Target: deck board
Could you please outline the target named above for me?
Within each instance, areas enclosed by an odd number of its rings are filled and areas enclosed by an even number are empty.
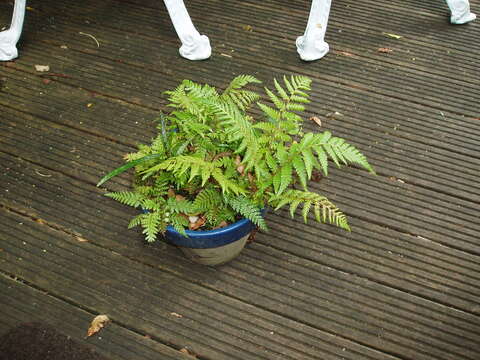
[[[193,0],[186,3],[199,30],[209,35],[214,48],[211,60],[191,63],[178,57],[178,41],[161,2],[150,0],[121,0],[65,2],[30,0],[18,61],[0,64],[0,305],[9,311],[0,320],[0,332],[22,321],[46,321],[81,341],[92,316],[106,312],[114,322],[98,336],[86,341],[107,356],[123,359],[188,359],[177,350],[187,348],[200,359],[298,359],[476,360],[480,351],[480,186],[478,180],[480,165],[480,48],[479,21],[465,26],[449,26],[447,6],[441,0],[389,2],[334,0],[327,36],[333,51],[321,61],[306,64],[298,59],[294,46],[295,37],[303,32],[309,8],[308,1],[266,0]],[[375,177],[357,169],[332,170],[331,177],[311,185],[332,199],[349,215],[352,234],[310,221],[292,220],[286,211],[266,214],[271,230],[258,236],[233,263],[214,269],[191,264],[174,248],[164,243],[145,244],[139,231],[124,231],[134,211],[103,197],[104,190],[94,187],[100,177],[121,163],[123,155],[154,136],[156,115],[167,104],[161,94],[185,78],[224,87],[233,76],[250,72],[270,85],[272,77],[295,73],[310,76],[314,81],[309,113],[322,117],[322,127],[348,139],[365,153],[379,174]],[[130,179],[126,173],[106,184],[110,190],[126,189]],[[0,3],[0,25],[8,20],[10,4]],[[35,72],[34,64],[48,64],[55,77]],[[100,47],[79,32],[95,35]],[[394,52],[382,55],[377,48],[390,47]],[[472,11],[479,13],[480,7],[472,0]],[[401,35],[402,39],[389,38],[386,33]],[[305,128],[316,131],[313,121]]]

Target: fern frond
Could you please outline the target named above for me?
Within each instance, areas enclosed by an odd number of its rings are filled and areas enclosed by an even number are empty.
[[[146,215],[144,214],[143,213],[136,216],[129,222],[128,229],[130,229],[137,226],[141,225],[143,217]]]
[[[257,137],[250,117],[242,115],[239,110],[227,104],[215,104],[214,107],[218,116],[220,121],[219,125],[224,128],[226,133],[229,137],[229,142],[235,142],[240,140],[240,145],[236,148],[236,153],[241,153],[245,151],[243,158],[244,163],[247,165],[247,169],[253,167],[259,147]]]
[[[186,237],[187,236],[186,231],[187,226],[188,227],[189,223],[188,219],[181,215],[174,213],[175,214],[171,214],[169,220],[172,227],[178,232],[182,235]]]
[[[221,96],[222,100],[227,102],[232,101],[237,105],[239,109],[245,110],[254,102],[258,100],[259,96],[256,92],[245,90],[240,90],[245,86],[251,83],[260,83],[262,82],[250,75],[240,75],[233,79],[229,85],[225,90]]]
[[[323,147],[316,147],[315,150],[317,154],[317,158],[320,164],[322,170],[325,176],[329,175],[328,174],[328,160],[327,151],[323,149],[325,148]],[[331,152],[331,148],[329,148],[330,150]]]
[[[318,163],[318,162],[313,154],[310,149],[306,149],[301,152],[301,153],[303,161],[304,161],[305,167],[307,173],[308,179],[311,179],[313,169],[317,167]]]
[[[146,210],[154,211],[158,211],[164,204],[166,202],[162,199],[155,200],[151,199],[144,199],[141,204],[141,207]]]
[[[143,157],[148,154],[141,151],[138,151],[138,152],[126,154],[124,157],[124,158],[127,162],[137,160],[143,158]]]
[[[161,228],[161,220],[163,216],[161,213],[157,212],[144,213],[141,219],[141,224],[143,228],[143,234],[145,234],[147,242],[152,242],[156,240],[156,237],[159,232],[163,232],[165,228]]]
[[[296,173],[304,190],[306,190],[307,186],[307,179],[309,178],[305,164],[301,156],[295,156],[293,159],[292,163]]]
[[[311,79],[305,76],[291,76],[290,82],[293,85],[294,93],[300,93],[299,90],[304,90],[308,91],[311,90],[310,86],[312,81]],[[307,95],[304,93],[303,93],[303,94]]]
[[[284,119],[297,124],[302,122],[303,121],[302,117],[295,113],[289,112],[285,112],[282,114]]]
[[[231,223],[235,222],[236,218],[236,212],[229,208],[227,204],[221,204],[224,206],[208,209],[204,214],[206,219],[206,223],[213,228],[219,226],[222,222]]]
[[[239,90],[239,91],[229,93],[227,96],[230,99],[236,104],[238,108],[244,111],[246,111],[250,105],[259,99],[260,97],[257,93],[250,91],[243,90]]]
[[[276,190],[276,195],[278,195],[282,194],[285,189],[290,185],[292,184],[292,174],[293,168],[292,163],[288,163],[284,165],[283,165],[280,171],[280,184],[277,191]]]
[[[289,90],[290,95],[294,95],[295,91],[295,90],[291,83],[285,75],[284,74],[283,79],[284,83],[287,88],[288,92]]]
[[[327,174],[327,160],[326,162],[327,155],[339,167],[341,162],[346,165],[350,163],[354,163],[364,168],[368,171],[374,174],[375,172],[362,153],[352,145],[348,144],[344,139],[336,137],[332,137],[330,132],[326,131],[317,138],[316,146],[314,148],[322,165],[322,168],[325,174]]]
[[[265,160],[268,166],[272,172],[276,173],[278,168],[278,164],[277,162],[272,155],[270,151],[266,151],[265,154]]]
[[[300,112],[305,111],[305,106],[301,105],[303,104],[299,104],[291,102],[287,104],[286,103],[285,109],[289,111],[295,111]]]
[[[109,197],[123,204],[128,205],[133,207],[137,207],[141,205],[144,198],[141,194],[134,192],[124,191],[122,192],[114,192],[106,193],[105,196]]]
[[[277,91],[281,98],[285,101],[289,101],[290,99],[290,98],[286,92],[283,88],[278,82],[275,78],[274,80],[274,85]]]
[[[354,163],[361,166],[371,173],[376,173],[368,162],[365,156],[357,149],[352,145],[348,144],[344,139],[333,137],[329,143],[329,144],[336,153],[339,158],[346,164],[350,163]]]
[[[172,213],[178,213],[182,214],[191,215],[197,211],[194,210],[196,210],[192,202],[187,200],[178,200],[174,197],[170,197],[172,198],[168,198],[166,206],[167,210]]]
[[[267,228],[265,221],[263,217],[259,208],[246,197],[232,197],[226,196],[225,200],[232,208],[234,210],[238,213],[244,217],[248,219],[262,230],[266,230]]]
[[[269,98],[272,103],[274,104],[277,109],[281,111],[285,110],[285,103],[279,98],[270,90],[266,87],[265,88],[265,92]]]
[[[212,171],[212,176],[217,182],[220,186],[222,190],[223,193],[226,194],[232,192],[237,195],[239,194],[243,194],[245,193],[245,189],[244,189],[237,184],[237,182],[233,181],[232,181],[225,176],[220,169],[216,168]]]
[[[270,134],[273,134],[277,129],[277,128],[273,123],[267,122],[259,122],[255,124],[252,126],[256,129],[259,129]]]
[[[280,112],[280,111],[274,109],[268,106],[263,104],[264,103],[257,102],[257,104],[263,112],[267,117],[268,118],[275,121],[276,122],[280,121],[282,116]]]
[[[217,207],[221,204],[222,198],[220,194],[216,190],[212,189],[204,189],[197,195],[193,203],[194,208],[200,213]]]
[[[306,223],[307,220],[307,216],[312,206],[314,207],[314,214],[317,221],[319,221],[332,224],[349,231],[351,231],[345,214],[340,211],[336,206],[325,197],[312,192],[292,189],[286,191],[280,196],[271,199],[271,203],[275,208],[276,210],[290,203],[290,211],[292,216],[296,209],[301,204],[303,204],[302,214]]]
[[[225,90],[222,95],[226,95],[247,85],[251,83],[261,83],[261,81],[251,75],[239,75],[233,79]]]

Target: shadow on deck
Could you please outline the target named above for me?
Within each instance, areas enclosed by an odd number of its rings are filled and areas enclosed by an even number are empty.
[[[478,180],[480,165],[480,22],[458,27],[448,25],[448,10],[441,0],[413,1],[334,0],[327,38],[334,50],[321,61],[305,64],[298,59],[293,42],[306,25],[308,1],[268,0],[187,1],[198,30],[209,35],[214,48],[211,60],[191,63],[177,55],[178,42],[161,2],[150,0],[63,1],[31,0],[18,61],[0,64],[0,213],[0,333],[21,322],[37,320],[48,322],[64,333],[88,343],[113,359],[189,359],[178,350],[186,348],[200,359],[345,359],[474,360],[480,357],[480,184]],[[380,175],[375,177],[354,169],[335,173],[320,186],[349,216],[352,234],[328,226],[291,220],[286,212],[267,215],[272,231],[261,234],[233,263],[214,269],[190,264],[174,247],[161,243],[146,246],[139,232],[125,230],[132,211],[104,197],[94,185],[105,172],[121,164],[121,156],[154,135],[152,120],[165,103],[160,94],[186,78],[220,86],[239,74],[253,74],[264,81],[287,74],[304,74],[314,79],[311,112],[323,118],[323,126],[361,148]],[[114,321],[96,337],[82,340],[93,316],[106,313]],[[10,16],[10,3],[0,3],[0,21],[5,24]],[[115,179],[110,186],[118,190],[128,185],[128,176]],[[35,64],[50,65],[50,74],[36,73]],[[472,11],[480,13],[479,3],[472,0]],[[392,53],[379,53],[378,48],[391,48]],[[79,33],[91,34],[101,43],[99,48],[91,37]],[[402,35],[397,40],[386,34]]]

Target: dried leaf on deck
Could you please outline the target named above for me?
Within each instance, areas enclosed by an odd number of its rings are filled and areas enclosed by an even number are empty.
[[[381,53],[391,53],[393,50],[389,48],[378,48],[378,50],[377,51]]]
[[[90,241],[80,236],[76,236],[76,240],[80,242],[88,242]]]
[[[87,337],[89,337],[99,332],[110,320],[107,315],[99,315],[95,317],[91,323],[90,327],[87,332]]]
[[[311,117],[310,116],[309,120],[314,121],[317,125],[321,127],[322,125],[321,119],[315,116]]]
[[[196,355],[186,348],[183,348],[178,351],[184,354],[186,354],[196,359],[197,358]]]
[[[47,65],[35,65],[35,67],[36,71],[41,72],[46,72],[50,71],[50,67]]]

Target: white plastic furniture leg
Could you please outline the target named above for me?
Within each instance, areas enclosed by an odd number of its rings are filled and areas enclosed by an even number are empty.
[[[0,61],[6,61],[11,60],[17,57],[18,53],[16,45],[21,36],[25,13],[25,0],[15,0],[14,8],[11,25],[9,29],[2,32],[0,32]]]
[[[163,0],[166,6],[172,22],[182,45],[179,50],[181,56],[190,60],[201,60],[209,58],[211,54],[211,46],[208,37],[204,35],[200,35],[193,24],[185,6],[183,0]]]
[[[324,39],[327,27],[331,4],[331,0],[313,0],[306,29],[304,35],[297,38],[296,42],[297,50],[302,60],[307,61],[313,61],[321,58],[327,54],[329,50],[329,46]]]
[[[468,0],[446,0],[447,4],[449,7],[451,12],[451,16],[450,20],[452,24],[463,24],[472,21],[476,19],[476,15],[470,12],[470,6]]]

